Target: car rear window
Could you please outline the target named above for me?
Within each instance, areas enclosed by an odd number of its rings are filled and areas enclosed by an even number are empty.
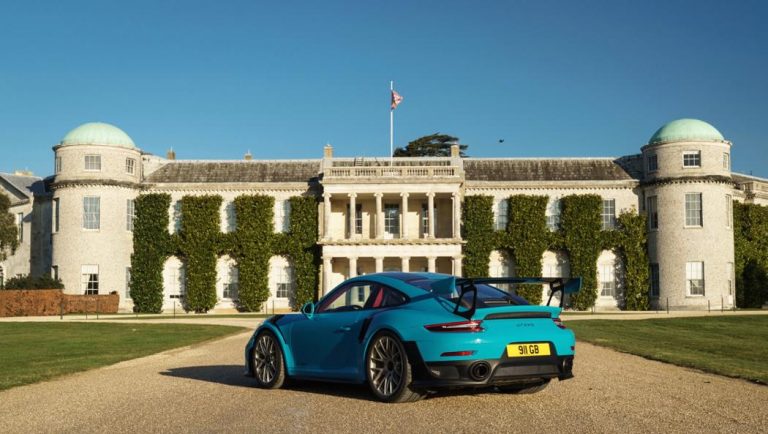
[[[528,305],[528,301],[517,295],[503,290],[494,286],[486,284],[475,284],[478,292],[478,301],[481,307],[488,307],[501,304]],[[430,292],[433,292],[431,285],[436,280],[421,279],[407,282],[412,285],[423,289]],[[454,302],[458,301],[459,294],[458,290],[450,294],[440,294],[440,296]]]

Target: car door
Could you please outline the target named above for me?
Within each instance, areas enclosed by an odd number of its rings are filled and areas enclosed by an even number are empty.
[[[297,370],[297,374],[311,377],[341,379],[354,379],[359,369],[357,361],[360,350],[359,336],[365,319],[373,313],[371,305],[380,289],[379,285],[369,282],[353,282],[334,291],[321,301],[312,318],[295,324],[291,331],[292,345]]]

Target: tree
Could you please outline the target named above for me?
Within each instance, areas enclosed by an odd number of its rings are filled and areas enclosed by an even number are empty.
[[[10,199],[4,194],[0,193],[0,261],[5,260],[7,257],[9,251],[12,255],[18,246],[18,229],[14,221],[14,216],[9,212],[10,204]]]
[[[450,157],[450,147],[455,144],[459,145],[460,152],[460,156],[467,157],[464,152],[469,145],[459,144],[459,139],[453,136],[437,133],[421,137],[411,142],[405,147],[399,147],[395,149],[393,157]]]

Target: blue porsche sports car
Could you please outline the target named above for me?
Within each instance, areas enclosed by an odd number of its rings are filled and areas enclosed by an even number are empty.
[[[377,399],[387,402],[405,402],[418,400],[431,390],[464,387],[473,388],[494,387],[509,393],[530,393],[542,390],[554,377],[562,380],[571,378],[575,346],[574,334],[563,325],[559,317],[561,307],[531,305],[513,292],[504,291],[492,285],[527,284],[549,284],[551,289],[550,303],[555,295],[562,305],[564,295],[578,291],[582,281],[578,278],[459,278],[444,274],[387,272],[360,276],[345,281],[315,303],[307,303],[298,314],[276,315],[268,319],[254,332],[245,349],[246,372],[263,388],[280,388],[287,379],[310,379],[368,384]]]

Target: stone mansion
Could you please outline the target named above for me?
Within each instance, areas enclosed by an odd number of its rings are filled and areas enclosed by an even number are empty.
[[[348,277],[387,270],[417,271],[462,274],[461,213],[463,198],[470,195],[493,196],[495,227],[506,228],[507,200],[511,194],[548,195],[547,222],[553,231],[558,225],[561,196],[593,193],[603,197],[602,218],[605,229],[613,226],[620,211],[634,209],[647,214],[652,306],[668,300],[671,309],[729,308],[734,304],[734,246],[732,200],[768,204],[768,180],[731,172],[731,144],[712,126],[700,120],[680,119],[662,126],[635,155],[612,158],[461,158],[455,146],[450,157],[416,158],[336,158],[330,145],[326,146],[321,159],[291,160],[254,160],[249,153],[240,161],[180,160],[170,150],[165,158],[143,152],[123,130],[105,123],[87,123],[70,131],[54,147],[55,174],[43,179],[27,173],[0,174],[0,192],[10,196],[19,232],[20,248],[0,265],[0,281],[19,274],[50,274],[63,280],[66,293],[119,293],[122,311],[133,309],[129,286],[133,245],[134,200],[140,193],[168,193],[172,199],[168,231],[178,230],[178,201],[185,195],[218,194],[224,199],[220,212],[222,232],[233,231],[233,198],[243,194],[263,194],[275,197],[274,230],[285,231],[290,217],[289,197],[305,195],[317,197],[319,213],[318,230],[322,260],[319,294],[325,293]],[[620,258],[607,249],[598,258],[598,309],[615,309],[620,306],[622,287]],[[270,259],[268,308],[288,309],[294,282],[291,262],[283,256]],[[233,309],[237,293],[237,263],[226,255],[217,261],[217,310]],[[184,293],[184,262],[173,256],[166,261],[163,273],[165,309],[171,308]],[[546,251],[542,258],[542,276],[570,276],[568,252]],[[502,252],[493,251],[490,258],[491,276],[515,275],[515,263]]]

